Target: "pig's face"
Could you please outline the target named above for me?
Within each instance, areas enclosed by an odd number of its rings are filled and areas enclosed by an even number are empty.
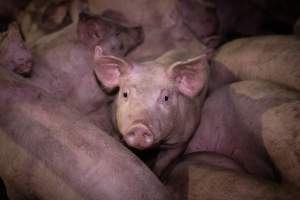
[[[125,55],[128,53],[142,42],[144,38],[143,28],[139,26],[133,27],[127,26],[110,19],[97,15],[89,15],[81,12],[79,19],[78,26],[77,30],[80,41],[86,44],[91,48],[94,49],[96,45],[100,45],[106,51],[105,53],[109,54],[113,53],[115,55]]]
[[[170,65],[164,63],[160,63],[159,60],[137,64],[130,64],[123,60],[110,56],[103,56],[99,48],[95,53],[95,57],[97,64],[95,71],[97,76],[104,86],[111,89],[115,87],[119,86],[119,91],[116,100],[116,122],[119,130],[127,144],[132,147],[139,149],[144,149],[152,147],[159,144],[164,144],[168,145],[187,141],[200,118],[194,117],[199,115],[200,98],[204,96],[206,89],[207,75],[207,69],[206,56],[199,56],[192,59],[177,62]]]
[[[2,37],[0,39],[0,63],[6,67],[10,70],[23,75],[29,75],[32,69],[33,62],[31,53],[25,46],[25,44],[19,31],[18,27],[16,23],[14,23],[9,26],[8,32],[2,33]]]

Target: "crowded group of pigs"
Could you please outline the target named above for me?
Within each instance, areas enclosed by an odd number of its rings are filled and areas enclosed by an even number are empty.
[[[161,1],[147,0],[30,0],[18,1],[0,1],[0,127],[0,176],[2,180],[0,199],[117,200],[243,200],[300,199],[300,19],[300,2],[279,0],[165,0]]]

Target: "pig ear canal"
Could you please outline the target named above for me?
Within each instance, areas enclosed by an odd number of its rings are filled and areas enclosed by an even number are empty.
[[[111,91],[115,89],[115,88],[119,86],[119,82],[120,76],[126,73],[130,70],[131,66],[124,60],[120,58],[113,56],[105,56],[101,47],[97,46],[95,49],[95,53],[94,58],[96,65],[94,71],[97,78],[104,87],[106,90]]]
[[[169,72],[171,76],[174,81],[177,88],[180,92],[189,97],[195,97],[205,86],[207,81],[208,75],[208,67],[207,56],[205,55],[201,55],[201,56],[182,62],[178,62],[174,64],[170,67]]]

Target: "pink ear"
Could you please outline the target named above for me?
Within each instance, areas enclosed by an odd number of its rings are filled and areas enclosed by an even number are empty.
[[[208,60],[210,56],[211,52],[209,52],[205,54],[186,61],[180,62],[178,62],[169,67],[169,72],[176,85],[176,86],[180,92],[187,96],[192,97],[196,96],[205,86],[207,84],[208,76]]]
[[[95,67],[94,71],[98,79],[102,84],[105,87],[109,89],[113,89],[119,85],[119,79],[121,75],[127,72],[128,72],[131,67],[126,61],[120,58],[118,58],[114,56],[107,56],[103,55],[103,51],[101,47],[100,46],[96,46],[95,50],[94,59],[96,63],[96,67]]]

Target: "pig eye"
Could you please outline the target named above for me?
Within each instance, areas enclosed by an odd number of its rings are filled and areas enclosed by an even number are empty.
[[[121,94],[124,100],[127,100],[129,96],[129,90],[128,89],[124,89]]]
[[[166,97],[165,95],[164,100],[166,103],[169,99],[169,97],[167,96]]]
[[[104,36],[102,32],[98,31],[95,31],[92,33],[92,37],[95,39],[103,39]]]
[[[169,90],[165,89],[163,90],[162,90],[160,95],[159,102],[163,104],[167,103],[168,105],[169,103],[169,102],[171,99],[171,94]]]

